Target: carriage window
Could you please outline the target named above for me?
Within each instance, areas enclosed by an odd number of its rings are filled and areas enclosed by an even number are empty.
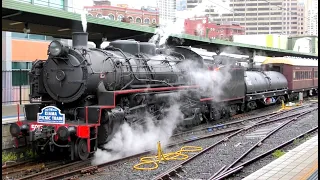
[[[271,67],[270,71],[274,71],[281,72],[280,69],[281,71],[280,66],[272,66],[272,69]]]
[[[318,71],[315,71],[314,73],[314,77],[317,78],[318,78]]]
[[[304,73],[304,78],[307,79],[308,79],[308,72],[306,70]]]
[[[295,81],[296,77],[296,72],[294,72],[293,74],[293,78]]]

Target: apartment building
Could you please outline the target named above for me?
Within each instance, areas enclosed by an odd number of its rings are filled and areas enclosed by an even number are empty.
[[[305,3],[305,16],[306,16],[304,20],[305,20],[304,23],[305,34],[310,35],[318,36],[318,1],[316,0],[306,0]]]
[[[159,12],[159,18],[160,24],[164,24],[171,23],[176,21],[176,0],[157,0],[157,5]]]
[[[246,27],[246,34],[276,34],[297,35],[304,34],[304,4],[299,2],[299,0],[231,0],[228,2],[225,0],[220,0],[219,2],[212,0],[208,0],[210,5],[206,11],[209,16],[211,17],[211,21],[218,22],[231,21],[240,23],[240,25]],[[187,0],[187,8],[193,8],[199,3],[206,0]],[[227,11],[228,12],[221,12],[221,8]]]

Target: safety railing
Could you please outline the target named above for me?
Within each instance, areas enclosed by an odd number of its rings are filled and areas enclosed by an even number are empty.
[[[30,71],[26,69],[16,69],[18,70],[2,71],[2,105],[19,104],[24,104],[29,102],[29,96],[30,90],[28,72]]]

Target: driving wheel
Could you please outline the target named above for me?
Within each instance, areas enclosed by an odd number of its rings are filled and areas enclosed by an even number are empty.
[[[77,139],[75,146],[75,156],[76,158],[80,158],[82,160],[86,160],[89,156],[90,153],[89,153],[87,145],[87,140],[85,139]]]

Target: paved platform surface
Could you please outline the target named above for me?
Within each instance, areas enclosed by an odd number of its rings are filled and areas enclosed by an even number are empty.
[[[17,104],[13,105],[6,105],[2,104],[2,118],[12,117],[13,116],[17,116],[18,112],[17,111],[18,109]],[[24,114],[24,105],[19,105],[20,115],[23,114]]]
[[[307,180],[311,176],[317,172],[318,168],[318,134],[292,150],[291,150],[279,158],[243,179],[244,180]]]
[[[2,125],[9,124],[13,123],[18,121],[18,117],[16,116],[13,116],[9,117],[2,117]],[[21,115],[20,118],[20,120],[24,120],[24,115]]]

